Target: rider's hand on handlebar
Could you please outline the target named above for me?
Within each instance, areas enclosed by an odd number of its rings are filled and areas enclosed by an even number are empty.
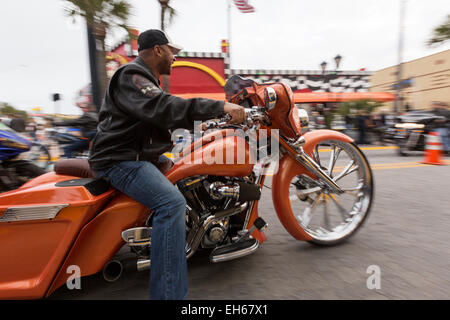
[[[240,124],[244,122],[247,119],[244,107],[243,107],[239,105],[227,102],[226,102],[224,106],[224,112],[230,115],[232,119],[228,122],[231,124]]]

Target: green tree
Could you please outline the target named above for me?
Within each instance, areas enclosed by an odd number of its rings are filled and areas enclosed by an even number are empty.
[[[442,44],[446,41],[450,39],[450,14],[448,15],[447,16],[446,21],[441,24],[434,29],[433,32],[432,38],[429,39],[427,43],[429,46]]]
[[[346,102],[342,103],[341,104],[336,110],[335,112],[338,114],[342,115],[346,115],[351,113],[351,110],[364,110],[368,112],[369,113],[371,113],[376,109],[382,106],[382,103],[365,99],[361,100],[359,100]]]
[[[169,5],[170,1],[171,0],[156,0],[159,2],[161,9],[161,30],[165,32],[165,27],[172,22],[175,15],[176,15],[176,11],[174,8]],[[168,75],[163,75],[162,78],[162,83],[164,91],[168,92],[170,88],[170,80]]]
[[[111,32],[115,28],[125,29],[131,37],[133,37],[128,24],[128,20],[130,16],[131,6],[127,0],[63,0],[69,3],[65,10],[69,17],[73,17],[80,16],[84,18],[91,29],[96,40],[97,44],[97,52],[98,70],[100,82],[101,92],[105,92],[108,80],[106,70],[106,63],[105,40],[107,33]]]

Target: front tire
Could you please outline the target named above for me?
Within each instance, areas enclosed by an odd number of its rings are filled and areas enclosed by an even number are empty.
[[[361,227],[368,217],[373,199],[374,187],[372,171],[366,158],[356,144],[335,140],[326,140],[315,146],[313,156],[315,162],[319,164],[344,191],[341,195],[332,192],[318,182],[304,175],[295,176],[290,183],[289,194],[289,199],[292,210],[298,224],[311,238],[309,242],[316,245],[327,246],[339,244],[354,235]]]

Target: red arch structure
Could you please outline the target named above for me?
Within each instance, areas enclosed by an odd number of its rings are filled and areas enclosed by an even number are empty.
[[[369,77],[372,72],[362,71],[341,71],[325,78],[321,71],[315,70],[229,70],[227,49],[219,53],[195,52],[180,52],[173,66],[169,90],[173,94],[187,97],[201,97],[217,99],[225,99],[223,87],[227,78],[234,73],[262,82],[286,82],[292,87],[294,94],[294,102],[299,103],[305,103],[314,102],[319,103],[348,101],[366,99],[384,102],[395,100],[395,96],[385,92],[369,92]],[[136,58],[137,54],[137,41],[127,39],[108,52],[107,56],[110,61],[108,71],[110,75],[119,66]],[[135,36],[139,32],[135,30]]]

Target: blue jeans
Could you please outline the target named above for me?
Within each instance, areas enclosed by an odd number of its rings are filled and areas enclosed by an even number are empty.
[[[97,177],[102,177],[109,181],[113,187],[153,210],[154,214],[152,227],[150,257],[151,261],[150,276],[150,300],[186,300],[188,289],[187,264],[185,251],[186,235],[185,225],[186,201],[181,193],[152,163],[144,161],[124,161],[115,164],[109,169],[95,172]]]
[[[450,128],[447,126],[448,127],[438,128],[434,130],[440,135],[443,146],[444,151],[450,151],[450,135],[449,137]]]

